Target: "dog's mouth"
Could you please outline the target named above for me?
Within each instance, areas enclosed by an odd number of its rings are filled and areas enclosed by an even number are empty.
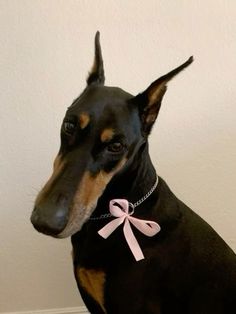
[[[31,217],[31,221],[36,230],[42,233],[58,238],[65,238],[74,234],[80,230],[85,222],[87,221],[95,209],[99,198],[110,181],[114,174],[115,173],[106,173],[102,171],[95,176],[92,176],[89,172],[85,172],[76,191],[70,201],[66,200],[62,196],[59,205],[54,203],[40,194],[36,201],[35,207]]]
[[[71,236],[76,233],[80,231],[82,227],[89,219],[92,213],[96,207],[96,205],[93,206],[95,207],[87,208],[81,208],[83,209],[77,208],[79,209],[73,208],[72,210],[72,214],[71,214],[65,227],[60,233],[55,236],[58,238],[66,238]]]
[[[97,201],[102,194],[111,177],[112,176],[105,175],[101,172],[95,177],[86,172],[83,177],[78,187],[70,201],[68,200],[63,202],[61,197],[60,203],[51,201],[42,197],[42,194],[36,201],[35,207],[31,216],[31,221],[36,230],[44,234],[59,238],[65,238],[74,234],[80,230],[85,222],[87,221],[96,207]]]
[[[92,208],[84,208],[80,209],[79,206],[76,210],[76,208],[71,209],[72,213],[69,217],[67,215],[60,220],[54,217],[50,219],[42,218],[38,217],[37,208],[35,208],[31,216],[31,222],[36,230],[41,233],[51,236],[55,238],[64,238],[69,237],[76,233],[81,229],[83,225],[89,218],[94,210],[96,206]]]

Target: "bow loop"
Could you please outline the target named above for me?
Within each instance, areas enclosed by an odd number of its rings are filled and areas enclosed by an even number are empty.
[[[138,219],[134,217],[131,217],[129,218],[133,225],[141,232],[147,236],[151,237],[158,233],[160,231],[160,227],[157,223],[153,221],[145,220]]]
[[[157,234],[161,229],[159,225],[156,222],[152,221],[139,219],[131,216],[134,211],[134,206],[125,199],[114,199],[110,201],[109,208],[110,212],[113,216],[118,218],[113,220],[106,225],[98,231],[99,235],[106,239],[116,228],[124,222],[123,232],[128,245],[134,256],[137,262],[138,261],[145,258],[140,247],[134,235],[132,230],[131,225],[132,224],[141,232],[145,235],[151,237]],[[129,212],[129,207],[133,208],[130,214]]]
[[[129,202],[125,199],[114,199],[110,201],[109,206],[110,213],[115,217],[119,217],[124,216],[124,213],[127,214],[129,213]]]

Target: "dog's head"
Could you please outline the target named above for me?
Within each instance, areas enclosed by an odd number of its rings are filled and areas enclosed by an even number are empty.
[[[153,82],[144,92],[134,96],[117,87],[108,87],[103,85],[105,80],[102,57],[98,31],[95,38],[95,58],[93,67],[87,79],[87,86],[80,96],[74,101],[67,111],[61,127],[61,146],[58,154],[54,162],[53,173],[37,197],[31,219],[34,226],[40,232],[60,238],[70,236],[80,230],[82,226],[88,219],[96,207],[97,201],[111,180],[129,164],[141,145],[145,143],[159,112],[162,99],[166,91],[168,82],[177,74],[193,62],[193,57],[189,58],[185,63]]]

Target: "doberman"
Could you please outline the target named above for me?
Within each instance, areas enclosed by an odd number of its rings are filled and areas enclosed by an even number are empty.
[[[105,77],[98,31],[95,37],[95,55],[94,64],[87,80],[87,87],[68,109],[61,127],[61,146],[55,161],[52,175],[37,197],[31,219],[34,226],[38,231],[57,238],[72,237],[74,273],[81,295],[89,311],[94,314],[106,313],[111,314],[188,314],[236,314],[236,255],[213,229],[202,219],[175,196],[162,178],[157,176],[148,152],[148,137],[159,112],[162,99],[167,89],[167,82],[193,62],[192,56],[180,66],[155,81],[143,92],[134,97],[120,88],[104,86]],[[104,236],[104,228],[114,228]],[[140,251],[138,255],[134,252],[134,248]],[[147,236],[154,229],[154,234]]]

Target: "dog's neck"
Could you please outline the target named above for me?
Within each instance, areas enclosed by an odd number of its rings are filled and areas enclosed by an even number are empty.
[[[151,161],[150,156],[148,150],[148,143],[146,143],[145,146],[136,153],[132,160],[125,168],[122,172],[114,177],[108,185],[103,194],[100,198],[98,202],[97,207],[93,215],[98,216],[96,215],[107,213],[108,211],[108,205],[111,199],[120,198],[125,198],[130,202],[134,203],[140,199],[150,191],[154,184],[156,180],[157,175],[154,167]]]

